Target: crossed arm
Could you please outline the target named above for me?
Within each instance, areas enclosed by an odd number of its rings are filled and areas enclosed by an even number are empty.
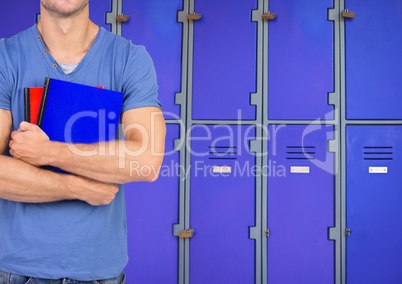
[[[0,151],[4,152],[9,140],[10,152],[15,158],[0,156],[0,198],[24,202],[44,202],[73,199],[79,199],[94,205],[110,204],[118,190],[117,184],[135,181],[152,181],[156,179],[163,159],[165,132],[165,125],[161,111],[157,108],[151,107],[145,107],[127,111],[123,114],[122,121],[126,140],[116,141],[87,145],[71,145],[50,141],[39,127],[25,122],[21,123],[19,131],[12,132],[10,142],[11,116],[9,111],[0,110]],[[73,174],[60,174],[44,170],[36,166],[51,165],[62,169]]]

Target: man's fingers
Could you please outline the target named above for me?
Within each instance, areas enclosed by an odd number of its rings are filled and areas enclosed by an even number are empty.
[[[19,130],[22,131],[31,131],[35,129],[37,125],[29,123],[25,121],[21,122],[20,125]]]

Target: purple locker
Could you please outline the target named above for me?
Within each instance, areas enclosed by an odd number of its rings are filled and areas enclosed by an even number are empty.
[[[328,20],[328,9],[333,7],[333,0],[308,0],[304,1],[294,0],[269,1],[271,12],[277,13],[277,18],[269,22],[268,37],[268,115],[270,120],[278,120],[282,119],[291,120],[316,119],[320,118],[333,119],[332,111],[333,107],[328,104],[328,93],[334,92],[334,23]]]
[[[127,277],[127,283],[155,283],[178,284],[178,238],[173,236],[173,225],[179,223],[179,183],[180,177],[179,156],[178,152],[174,151],[174,140],[179,138],[179,125],[167,125],[166,153],[159,179],[153,183],[130,183],[125,186],[127,217],[129,262],[125,270]],[[134,165],[133,170],[137,172],[141,170],[138,166]]]
[[[398,0],[389,0],[385,2],[380,0],[368,0],[363,2],[356,0],[345,0],[345,7],[356,14],[354,19],[345,19],[345,50],[346,64],[345,71],[346,115],[348,119],[402,119],[401,105],[402,101],[402,82],[401,78],[402,54],[400,50],[402,43],[401,31],[402,27],[402,2]]]
[[[145,1],[141,0],[132,0],[128,1],[123,1],[123,12],[131,17],[129,21],[122,26],[122,35],[131,40],[136,44],[145,45],[153,59],[158,77],[159,92],[159,96],[165,115],[165,119],[178,119],[180,116],[180,106],[175,104],[175,94],[181,91],[182,41],[182,24],[177,22],[177,12],[183,10],[182,5],[183,0],[149,0]]]
[[[103,27],[107,30],[110,30],[110,25],[106,23],[106,13],[111,12],[112,10],[112,1],[114,0],[98,0],[95,2],[90,2],[89,7],[90,5],[90,19],[96,24]]]
[[[4,0],[0,2],[0,11],[2,11],[2,14],[0,18],[0,38],[7,38],[12,36],[34,25],[36,21],[36,16],[40,10],[40,0],[28,0],[8,1]]]
[[[401,152],[402,136],[402,125],[375,125],[370,126],[347,126],[346,131],[346,226],[350,231],[350,235],[346,237],[346,284],[375,284],[379,283],[396,284],[402,283],[402,272],[400,268],[402,261],[402,244],[401,240],[402,230],[401,222],[402,218],[402,201],[401,180],[402,158]]]
[[[328,229],[334,226],[334,159],[333,154],[327,152],[327,142],[333,135],[333,126],[305,125],[270,125],[269,130],[270,137],[269,144],[268,179],[268,226],[270,234],[268,241],[268,284],[321,283],[334,283],[334,243],[328,239]]]
[[[249,239],[249,227],[255,226],[255,158],[248,150],[249,139],[255,136],[254,126],[240,126],[218,125],[212,126],[198,125],[191,128],[191,165],[190,198],[190,227],[195,230],[194,236],[190,239],[189,258],[190,266],[189,275],[190,283],[194,284],[217,283],[228,283],[235,284],[254,283],[255,242]]]
[[[194,23],[194,46],[192,104],[192,118],[196,120],[201,119],[231,120],[240,119],[250,120],[255,118],[255,106],[250,106],[250,94],[256,92],[256,74],[257,24],[251,21],[252,10],[257,9],[257,0],[238,1],[234,4],[232,0],[210,1],[195,1],[195,12],[204,16]]]

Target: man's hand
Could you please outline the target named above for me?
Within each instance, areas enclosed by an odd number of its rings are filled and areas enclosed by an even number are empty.
[[[38,126],[24,121],[20,125],[19,129],[11,133],[11,140],[9,144],[10,149],[10,153],[16,158],[22,161],[26,162],[35,166],[39,166],[48,165],[44,158],[48,146],[50,142],[48,137]]]
[[[70,195],[75,199],[78,199],[86,202],[91,205],[97,206],[102,205],[107,205],[111,203],[114,199],[118,191],[118,186],[114,184],[110,184],[99,182],[85,178],[72,175],[64,175],[67,180],[66,183],[70,191]]]

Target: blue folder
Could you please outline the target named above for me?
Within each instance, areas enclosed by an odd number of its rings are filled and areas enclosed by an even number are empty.
[[[47,135],[49,136],[50,140],[69,143],[95,143],[113,140],[117,138],[122,108],[124,94],[119,92],[50,78],[45,79],[44,89],[38,121],[38,124]]]

